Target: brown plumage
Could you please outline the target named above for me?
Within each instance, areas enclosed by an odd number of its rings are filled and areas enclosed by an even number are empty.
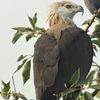
[[[86,32],[76,26],[73,20],[74,15],[78,12],[83,12],[83,8],[80,6],[72,2],[68,1],[60,1],[62,2],[57,2],[51,5],[50,8],[48,17],[47,22],[48,22],[50,27],[48,31],[39,38],[36,42],[34,46],[34,62],[33,60],[34,66],[33,65],[34,71],[34,81],[36,93],[36,99],[39,100],[56,100],[55,96],[52,95],[58,93],[59,93],[65,90],[64,84],[66,83],[68,87],[70,85],[69,80],[74,72],[79,68],[80,68],[81,73],[80,80],[84,80],[90,69],[91,68],[93,53],[92,45],[90,37],[88,36]],[[66,100],[71,100],[67,98]]]

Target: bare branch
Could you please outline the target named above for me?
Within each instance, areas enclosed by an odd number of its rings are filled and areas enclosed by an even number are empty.
[[[14,86],[14,90],[16,93],[16,89],[14,81],[14,74],[13,74],[12,78],[13,88]],[[16,100],[18,100],[18,97],[16,97]]]

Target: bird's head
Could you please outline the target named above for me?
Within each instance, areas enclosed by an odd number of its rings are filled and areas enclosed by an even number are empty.
[[[48,22],[50,27],[53,25],[57,24],[58,22],[62,20],[62,21],[66,22],[67,19],[73,20],[74,15],[79,12],[82,12],[83,15],[84,10],[82,6],[76,4],[70,1],[62,1],[60,2],[56,2],[51,5],[49,11],[47,22]]]

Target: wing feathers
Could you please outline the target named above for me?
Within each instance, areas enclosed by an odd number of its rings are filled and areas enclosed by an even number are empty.
[[[50,86],[54,84],[55,80],[55,78],[58,72],[58,68],[59,54],[59,47],[58,47],[56,39],[55,40],[54,36],[46,34],[45,34],[41,36],[38,40],[35,45],[34,58],[34,71],[36,79],[34,79],[34,80],[36,84],[36,87],[42,80],[46,86]]]
[[[42,77],[43,81],[46,85],[48,87],[50,87],[54,84],[56,76],[58,72],[58,62],[55,66],[51,67],[46,67],[44,72],[43,73]]]

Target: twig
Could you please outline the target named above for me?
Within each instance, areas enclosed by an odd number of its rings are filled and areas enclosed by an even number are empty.
[[[98,66],[99,69],[100,67],[100,65],[95,62],[94,60],[93,63],[97,66]]]
[[[96,95],[100,90],[95,90],[92,94],[93,97],[97,96]]]
[[[14,81],[14,74],[12,77],[12,81],[14,89],[15,93],[16,91],[16,89]]]
[[[12,80],[13,85],[14,89],[15,94],[16,93],[16,89],[14,79],[14,75],[13,73]],[[16,95],[15,99],[18,100],[18,97]]]
[[[94,21],[95,17],[100,13],[100,8],[98,11],[94,11],[93,17],[92,18],[88,24],[88,25],[85,30],[87,33],[88,31],[88,30]]]

